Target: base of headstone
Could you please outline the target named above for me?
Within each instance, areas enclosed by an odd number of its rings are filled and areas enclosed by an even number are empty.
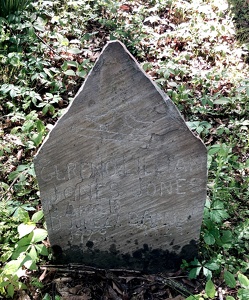
[[[132,254],[126,253],[119,253],[113,243],[108,251],[102,251],[93,247],[93,243],[89,242],[88,250],[84,251],[78,246],[74,246],[64,251],[58,246],[52,247],[54,256],[54,264],[64,264],[77,263],[105,269],[120,268],[131,270],[137,270],[149,273],[154,273],[179,270],[182,260],[190,261],[197,257],[197,246],[195,241],[191,241],[188,245],[184,246],[179,254],[160,249],[150,249],[147,244],[144,244],[142,248],[135,250]]]

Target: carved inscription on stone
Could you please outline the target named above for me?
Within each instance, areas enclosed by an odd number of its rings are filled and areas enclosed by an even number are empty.
[[[118,253],[131,255],[146,244],[149,249],[160,249],[180,253],[183,247],[194,241],[198,241],[206,193],[206,149],[202,142],[192,134],[172,102],[145,74],[134,59],[120,42],[111,42],[105,47],[91,72],[66,113],[61,117],[42,146],[35,159],[35,168],[40,188],[41,197],[51,244],[58,246],[64,251],[76,246],[84,252],[90,247],[99,251],[110,251],[114,246]]]

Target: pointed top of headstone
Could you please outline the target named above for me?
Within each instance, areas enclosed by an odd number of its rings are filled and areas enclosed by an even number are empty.
[[[151,271],[174,268],[178,266],[181,258],[192,258],[195,254],[195,244],[198,240],[206,195],[206,148],[200,139],[196,138],[188,128],[176,107],[163,91],[159,89],[145,73],[120,41],[112,41],[106,45],[77,95],[65,114],[61,117],[43,144],[35,159],[35,168],[40,188],[42,202],[51,244],[60,259],[70,262],[82,262],[101,267],[120,267],[144,269]]]

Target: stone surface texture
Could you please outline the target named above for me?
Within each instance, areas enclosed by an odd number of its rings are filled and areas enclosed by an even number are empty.
[[[195,137],[186,125],[178,110],[165,93],[160,90],[144,72],[122,43],[114,40],[106,45],[90,73],[65,114],[61,117],[44,142],[35,159],[35,168],[40,189],[40,194],[48,230],[50,242],[56,255],[68,262],[83,262],[102,267],[116,267],[120,266],[152,270],[155,265],[161,266],[163,260],[154,262],[159,257],[167,254],[180,257],[193,256],[195,251],[195,243],[199,238],[206,195],[207,166],[207,155],[205,146],[199,138]],[[165,268],[169,268],[171,258],[163,264]]]

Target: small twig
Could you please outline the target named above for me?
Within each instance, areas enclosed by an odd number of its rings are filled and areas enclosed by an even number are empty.
[[[35,34],[41,42],[45,45],[53,52],[57,55],[64,60],[65,60],[61,55],[50,46],[35,32]]]
[[[96,273],[95,271],[83,270],[78,270],[67,268],[50,268],[49,267],[50,271],[53,271],[57,273],[72,273],[83,274],[87,274],[91,275]],[[39,269],[44,270],[46,269],[46,267],[42,267]]]
[[[172,278],[158,277],[156,277],[160,280],[166,284],[167,284],[167,286],[178,292],[182,295],[186,297],[190,296],[192,293],[180,283],[179,283],[175,280]]]
[[[21,174],[26,173],[26,171],[24,172],[20,172],[20,173],[12,182],[8,188],[3,194],[4,197],[7,193],[8,193],[19,178],[21,175]],[[7,201],[9,198],[8,196]]]

